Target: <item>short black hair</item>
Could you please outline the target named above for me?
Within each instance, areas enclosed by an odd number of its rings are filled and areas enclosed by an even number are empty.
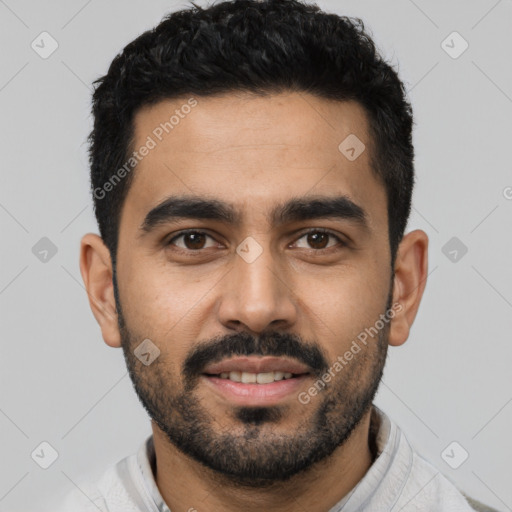
[[[164,100],[186,96],[212,96],[238,91],[264,95],[283,92],[308,93],[324,99],[344,101],[355,100],[365,109],[370,127],[369,155],[372,169],[386,188],[390,246],[392,266],[409,217],[414,179],[412,132],[412,109],[406,98],[406,91],[395,70],[379,54],[361,19],[326,13],[317,6],[294,0],[232,0],[203,8],[192,2],[189,8],[169,14],[154,28],[145,32],[127,45],[113,60],[106,75],[95,81],[92,110],[95,123],[89,137],[89,155],[94,206],[101,237],[108,248],[115,266],[118,244],[120,213],[133,177],[133,172],[123,173],[123,180],[114,175],[128,162],[133,151],[134,115],[140,108]]]

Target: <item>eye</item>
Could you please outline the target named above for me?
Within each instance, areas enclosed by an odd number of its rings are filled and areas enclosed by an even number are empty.
[[[205,248],[204,245],[206,238],[214,239],[206,233],[202,231],[192,230],[188,230],[180,233],[168,241],[168,245],[175,245],[180,249],[195,251],[197,251]],[[184,245],[177,245],[173,242],[182,238]]]
[[[298,241],[305,238],[307,243],[314,250],[319,251],[329,249],[338,245],[344,246],[346,245],[340,237],[329,231],[324,229],[316,228],[302,234]],[[329,246],[328,243],[329,238],[334,239],[337,243]]]
[[[189,230],[179,233],[168,241],[167,245],[171,245],[180,250],[198,252],[209,247],[215,247],[215,244],[208,246],[205,245],[208,239],[215,241],[212,236],[203,231],[195,230]],[[345,246],[346,244],[342,239],[330,231],[319,228],[315,228],[303,233],[294,245],[296,246],[299,240],[306,239],[306,243],[311,247],[299,247],[313,250],[317,252],[330,249],[338,245]],[[329,238],[337,243],[329,245]],[[182,243],[177,245],[176,241],[182,239]]]

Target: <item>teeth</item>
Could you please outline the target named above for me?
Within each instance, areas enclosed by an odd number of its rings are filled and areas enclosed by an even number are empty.
[[[268,372],[266,373],[259,373],[256,375],[256,379],[257,383],[262,384],[270,383],[274,381],[274,372]]]
[[[232,371],[227,375],[229,375],[229,379],[237,382],[241,382],[242,380],[242,373],[237,371]]]
[[[241,377],[241,382],[244,383],[256,383],[257,378],[257,374],[245,372],[242,372]]]
[[[219,376],[224,379],[229,379],[236,382],[249,383],[255,383],[264,384],[271,383],[275,381],[292,378],[292,373],[288,372],[277,371],[273,372],[255,373],[235,371],[229,372],[222,372]]]

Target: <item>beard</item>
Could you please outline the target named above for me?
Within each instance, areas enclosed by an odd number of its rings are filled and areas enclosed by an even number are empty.
[[[236,355],[285,356],[294,358],[308,366],[314,383],[326,373],[330,366],[318,343],[305,343],[298,336],[282,332],[267,332],[256,338],[246,332],[220,337],[195,345],[189,352],[179,373],[175,369],[175,364],[163,353],[148,366],[144,366],[134,354],[134,349],[144,338],[129,330],[123,317],[114,276],[114,288],[124,357],[137,396],[150,417],[163,433],[169,442],[181,452],[214,472],[213,477],[239,487],[258,488],[271,487],[313,467],[314,464],[327,458],[347,441],[371,406],[381,380],[387,354],[389,323],[328,382],[322,381],[323,388],[308,403],[297,406],[289,404],[253,407],[232,405],[228,417],[230,426],[226,426],[226,415],[221,418],[223,425],[204,407],[195,392],[205,365]],[[284,430],[279,424],[284,421],[295,424],[293,429]],[[391,307],[391,292],[386,310]]]

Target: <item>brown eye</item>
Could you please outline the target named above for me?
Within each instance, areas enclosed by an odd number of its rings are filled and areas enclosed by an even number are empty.
[[[307,232],[302,235],[299,240],[306,239],[307,247],[304,248],[311,249],[321,251],[325,249],[328,249],[337,245],[345,246],[346,244],[337,236],[331,232],[321,229],[315,229]],[[328,245],[330,240],[332,240],[337,243]]]
[[[174,237],[169,241],[168,245],[175,245],[179,248],[187,250],[197,251],[205,248],[206,239],[211,237],[205,233],[200,231],[186,231],[188,232],[183,232]],[[179,245],[175,244],[175,241],[181,239],[179,238],[183,239],[183,245]]]
[[[323,249],[325,248],[327,244],[329,239],[329,235],[324,233],[314,232],[313,233],[309,233],[307,236],[307,240],[310,245],[314,248],[317,249]]]

